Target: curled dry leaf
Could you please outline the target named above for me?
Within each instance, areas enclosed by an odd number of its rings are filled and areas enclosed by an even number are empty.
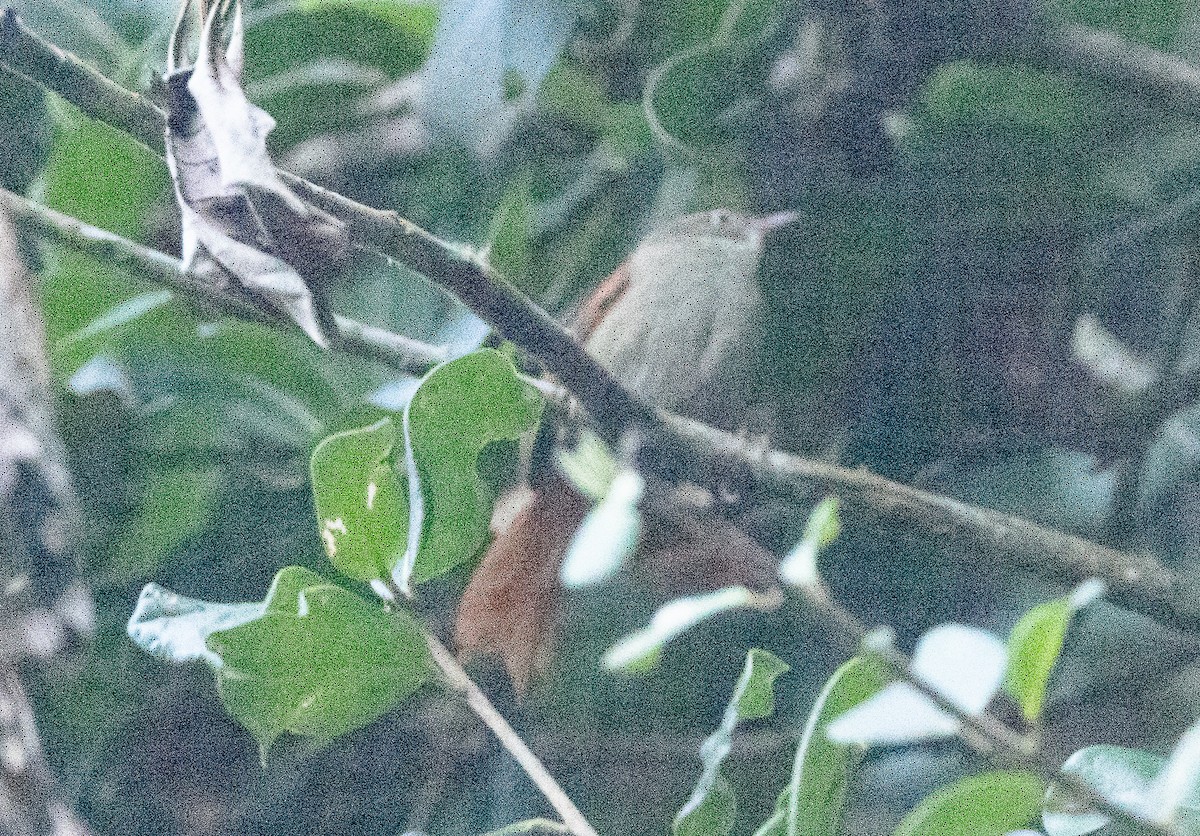
[[[330,284],[345,264],[349,248],[348,234],[340,221],[303,201],[283,183],[266,150],[266,138],[276,123],[266,112],[249,102],[242,88],[243,32],[240,1],[228,0],[215,4],[204,24],[195,67],[184,67],[182,57],[194,19],[191,0],[185,0],[171,43],[167,79],[169,116],[166,137],[167,157],[182,215],[184,260],[189,269],[225,290],[239,293],[270,315],[286,315],[323,348],[333,332],[331,314],[326,298]]]

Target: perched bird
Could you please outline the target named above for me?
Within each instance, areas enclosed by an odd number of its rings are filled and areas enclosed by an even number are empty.
[[[623,384],[646,402],[730,430],[744,429],[751,421],[763,336],[764,302],[756,277],[767,233],[796,219],[792,212],[755,218],[719,209],[683,216],[650,232],[579,308],[574,327],[585,348]],[[528,488],[502,498],[496,515],[510,517],[483,557],[461,599],[456,626],[456,642],[461,652],[492,652],[501,656],[518,691],[525,691],[534,673],[549,660],[559,608],[559,568],[573,535],[589,508],[589,502],[561,475],[550,472]],[[675,594],[734,583],[760,584],[769,555],[740,529],[716,517],[699,523],[673,517],[647,519],[641,548],[649,563],[675,576],[668,580]]]

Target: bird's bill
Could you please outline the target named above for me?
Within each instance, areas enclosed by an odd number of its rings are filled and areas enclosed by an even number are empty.
[[[762,236],[772,231],[788,225],[798,220],[801,215],[795,211],[783,211],[757,218],[752,221],[752,228]]]

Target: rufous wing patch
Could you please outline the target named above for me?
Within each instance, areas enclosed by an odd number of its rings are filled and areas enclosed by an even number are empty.
[[[519,695],[527,691],[534,675],[544,670],[553,655],[561,603],[559,569],[571,539],[589,508],[587,499],[563,480],[556,478],[534,492],[505,529],[495,537],[475,571],[461,599],[455,625],[455,643],[461,654],[488,653],[500,656]]]

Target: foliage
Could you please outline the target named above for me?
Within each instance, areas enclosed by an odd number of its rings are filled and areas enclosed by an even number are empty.
[[[209,53],[217,103],[199,102],[191,174],[175,172],[189,212],[181,223],[167,165],[128,137],[4,73],[0,90],[3,184],[73,216],[171,253],[184,252],[270,317],[282,309],[310,334],[217,318],[138,274],[57,246],[31,247],[85,522],[81,565],[99,600],[98,640],[31,678],[49,753],[84,815],[105,833],[477,833],[504,827],[552,828],[531,788],[461,720],[456,692],[443,688],[425,641],[443,628],[517,476],[520,447],[572,446],[581,417],[547,406],[529,380],[541,372],[497,336],[480,350],[484,325],[410,269],[346,247],[343,231],[273,176],[269,162],[420,223],[563,318],[655,222],[695,209],[801,210],[801,221],[772,241],[760,272],[772,314],[761,391],[777,402],[770,444],[867,468],[932,491],[1157,557],[1188,579],[1198,556],[1194,237],[1200,169],[1195,92],[1173,94],[1075,58],[1056,36],[1075,24],[1193,61],[1200,7],[1175,1],[801,4],[787,0],[453,0],[291,0],[246,6],[244,85],[223,89],[221,50]],[[1073,594],[992,565],[988,558],[862,513],[867,498],[760,497],[732,475],[708,499],[781,558],[777,590],[722,580],[697,589],[645,557],[663,487],[639,473],[639,454],[585,437],[574,454],[544,455],[594,502],[563,569],[562,645],[547,674],[518,702],[482,663],[471,669],[601,832],[644,834],[674,832],[786,836],[1003,834],[1035,825],[1051,836],[1120,832],[1126,825],[1046,775],[947,755],[969,718],[1003,717],[1013,734],[1070,755],[1061,768],[1116,806],[1183,833],[1198,832],[1195,662],[1177,637],[1080,589]],[[174,2],[17,2],[29,25],[128,87],[164,71]],[[452,359],[418,376],[322,349],[332,311],[446,347]],[[914,650],[907,681],[878,647],[847,648],[815,621],[814,601],[836,601]],[[255,130],[233,169],[203,170],[237,111]]]

